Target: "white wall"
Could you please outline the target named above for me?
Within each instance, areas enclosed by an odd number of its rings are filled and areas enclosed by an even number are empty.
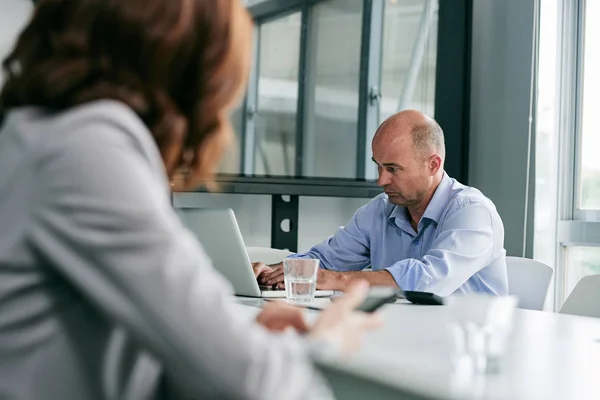
[[[505,247],[509,255],[522,256],[523,252],[528,146],[529,137],[530,91],[532,79],[534,0],[478,0],[473,2],[471,105],[469,169],[469,184],[478,188],[494,201],[505,225]],[[531,257],[533,248],[531,244],[532,224],[530,224],[526,254]],[[527,220],[532,221],[532,208]]]
[[[23,27],[27,21],[33,8],[33,4],[31,0],[0,0],[0,59],[2,62],[12,48],[17,37]],[[0,72],[0,84],[2,84],[4,78],[2,72]]]

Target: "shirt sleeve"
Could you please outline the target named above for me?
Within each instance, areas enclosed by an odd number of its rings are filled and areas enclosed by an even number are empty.
[[[212,267],[210,261],[195,238],[182,224],[170,204],[165,181],[150,168],[148,160],[134,145],[134,140],[116,127],[98,124],[79,129],[56,142],[49,143],[37,160],[37,184],[39,196],[34,213],[33,246],[47,264],[53,266],[87,298],[115,323],[123,325],[171,371],[194,390],[197,396],[208,393],[221,398],[281,399],[302,399],[310,387],[315,372],[308,361],[309,346],[295,334],[282,335],[269,333],[253,321],[236,318],[235,306],[229,285]]]
[[[356,211],[355,213],[345,226],[339,228],[334,235],[325,240],[321,243],[311,248],[308,252],[289,256],[288,258],[306,258],[319,259],[321,268],[329,270],[340,271],[344,271],[361,270],[370,265],[370,225],[378,206],[377,202],[380,198],[376,198],[371,201]]]
[[[391,273],[399,287],[408,290],[432,292],[441,296],[447,296],[453,293],[472,276],[491,262],[494,242],[493,237],[493,222],[489,211],[482,203],[470,203],[462,206],[448,216],[442,223],[440,230],[429,251],[420,259],[409,258],[397,262],[386,269]]]

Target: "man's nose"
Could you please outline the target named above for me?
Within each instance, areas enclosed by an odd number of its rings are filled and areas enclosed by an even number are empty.
[[[382,170],[379,174],[377,181],[377,184],[382,187],[390,183],[390,181],[389,174],[384,170]]]

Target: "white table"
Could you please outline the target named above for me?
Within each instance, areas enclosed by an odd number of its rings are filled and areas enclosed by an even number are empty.
[[[520,399],[543,400],[566,399],[591,399],[600,400],[600,319],[573,316],[536,311],[518,310],[511,342],[507,355],[505,367],[499,373],[478,376],[474,378],[461,377],[455,374],[451,364],[451,339],[447,328],[448,308],[443,306],[419,306],[403,303],[385,305],[381,312],[386,325],[381,329],[367,334],[363,348],[354,356],[343,362],[332,362],[330,366],[376,381],[418,394],[424,398],[439,399]],[[252,316],[256,314],[263,299],[239,299],[240,311]],[[318,305],[328,305],[328,299],[317,300]],[[311,319],[319,314],[311,311],[307,313]]]

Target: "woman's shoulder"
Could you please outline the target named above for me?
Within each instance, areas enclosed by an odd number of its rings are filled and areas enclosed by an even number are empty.
[[[162,160],[151,133],[134,111],[123,103],[112,100],[99,100],[85,103],[59,112],[36,107],[24,107],[11,110],[7,115],[5,127],[9,134],[22,143],[33,156],[34,162],[43,164],[47,160],[75,152],[84,153],[96,152],[103,153],[109,159],[119,153],[135,153],[141,156],[156,169],[162,172]]]
[[[98,139],[102,141],[123,139],[143,143],[153,143],[150,132],[139,117],[129,107],[122,103],[114,100],[98,100],[85,103],[59,111],[34,106],[20,107],[12,109],[6,114],[2,130],[6,135],[10,135],[27,145],[36,147],[58,145],[71,140],[75,137],[84,136],[91,141]]]

